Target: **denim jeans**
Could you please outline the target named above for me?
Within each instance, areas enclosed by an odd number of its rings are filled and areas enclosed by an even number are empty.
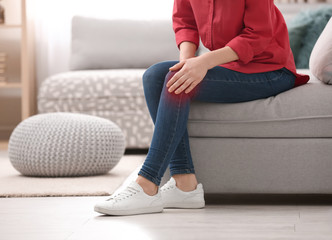
[[[234,71],[218,66],[209,70],[204,78],[192,91],[187,94],[183,91],[179,94],[175,94],[175,89],[170,93],[165,85],[175,72],[169,72],[169,68],[179,62],[177,61],[166,61],[155,64],[147,69],[143,76],[143,85],[145,97],[149,111],[154,124],[154,132],[147,156],[138,174],[146,178],[159,186],[162,178],[168,166],[170,167],[170,175],[189,173],[195,173],[194,167],[190,150],[187,124],[190,106],[191,101],[213,102],[220,103],[235,103],[255,100],[277,95],[278,94],[294,87],[295,77],[290,71],[284,68],[275,71],[260,73],[247,74]]]

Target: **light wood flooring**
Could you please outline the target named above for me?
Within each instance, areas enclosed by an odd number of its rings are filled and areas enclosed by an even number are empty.
[[[106,197],[54,197],[50,198],[0,198],[0,240],[50,240],[121,239],[168,239],[259,239],[310,239],[314,240],[327,239],[332,239],[332,207],[328,205],[281,205],[223,204],[219,205],[209,204],[203,209],[166,209],[161,213],[126,216],[109,216],[101,215],[93,211],[93,205]]]
[[[96,202],[106,199],[108,197],[53,197],[19,198],[0,198],[0,240],[77,240],[130,239],[159,240],[225,239],[229,240],[236,239],[274,240],[288,239],[332,240],[332,205],[331,200],[324,196],[317,197],[313,196],[292,197],[282,196],[235,196],[207,196],[205,209],[166,209],[161,213],[126,216],[107,216],[99,214],[93,211],[93,207]]]

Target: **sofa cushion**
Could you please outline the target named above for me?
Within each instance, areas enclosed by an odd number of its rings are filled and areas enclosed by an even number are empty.
[[[240,103],[215,103],[195,101],[192,102],[188,121],[188,132],[191,137],[238,137],[261,138],[286,138],[327,137],[332,137],[332,110],[331,106],[332,96],[332,86],[327,85],[316,79],[311,75],[311,80],[307,84],[292,89],[274,96],[264,99]],[[302,73],[310,74],[308,70],[298,72]]]
[[[146,103],[144,97],[143,85],[142,80],[142,76],[145,70],[143,69],[116,69],[112,70],[100,70],[78,71],[74,71],[57,74],[50,77],[43,81],[39,90],[38,99],[38,108],[39,112],[47,112],[51,109],[59,109],[69,111],[87,112],[92,111],[139,111],[146,108]]]
[[[172,24],[170,20],[158,20],[154,21],[142,20],[123,20],[119,19],[111,20],[89,18],[91,17],[75,16],[72,20],[72,35],[70,67],[71,70],[98,69],[133,68],[146,68],[155,63],[165,60],[171,60],[178,59],[178,50],[176,45],[172,28]]]
[[[332,84],[332,16],[316,43],[311,54],[310,59],[310,70],[317,78],[318,79],[328,84]]]

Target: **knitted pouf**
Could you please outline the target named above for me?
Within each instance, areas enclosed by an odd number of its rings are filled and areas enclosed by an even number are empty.
[[[123,155],[125,150],[125,139],[121,130],[116,124],[109,120],[95,116],[78,113],[60,112],[33,115],[19,123],[12,133],[9,140],[8,149],[9,158],[14,168],[24,175],[31,176],[59,177],[70,176],[77,176],[98,175],[107,173],[117,164]]]

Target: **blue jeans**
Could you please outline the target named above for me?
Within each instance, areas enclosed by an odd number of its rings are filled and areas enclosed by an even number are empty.
[[[171,94],[166,86],[167,81],[174,75],[174,72],[169,72],[168,68],[174,65],[179,61],[165,61],[154,65],[148,68],[143,76],[144,93],[149,111],[155,126],[151,144],[147,156],[143,165],[138,174],[146,178],[159,186],[166,169],[169,164],[171,177],[175,174],[195,173],[194,167],[191,155],[187,128],[187,124],[191,100],[206,102],[227,103],[235,103],[255,100],[277,95],[278,94],[294,87],[295,77],[291,72],[284,68],[275,71],[260,73],[247,74],[234,71],[218,66],[209,70],[204,78],[192,91],[187,94],[183,91],[179,94],[175,94],[175,89]]]

